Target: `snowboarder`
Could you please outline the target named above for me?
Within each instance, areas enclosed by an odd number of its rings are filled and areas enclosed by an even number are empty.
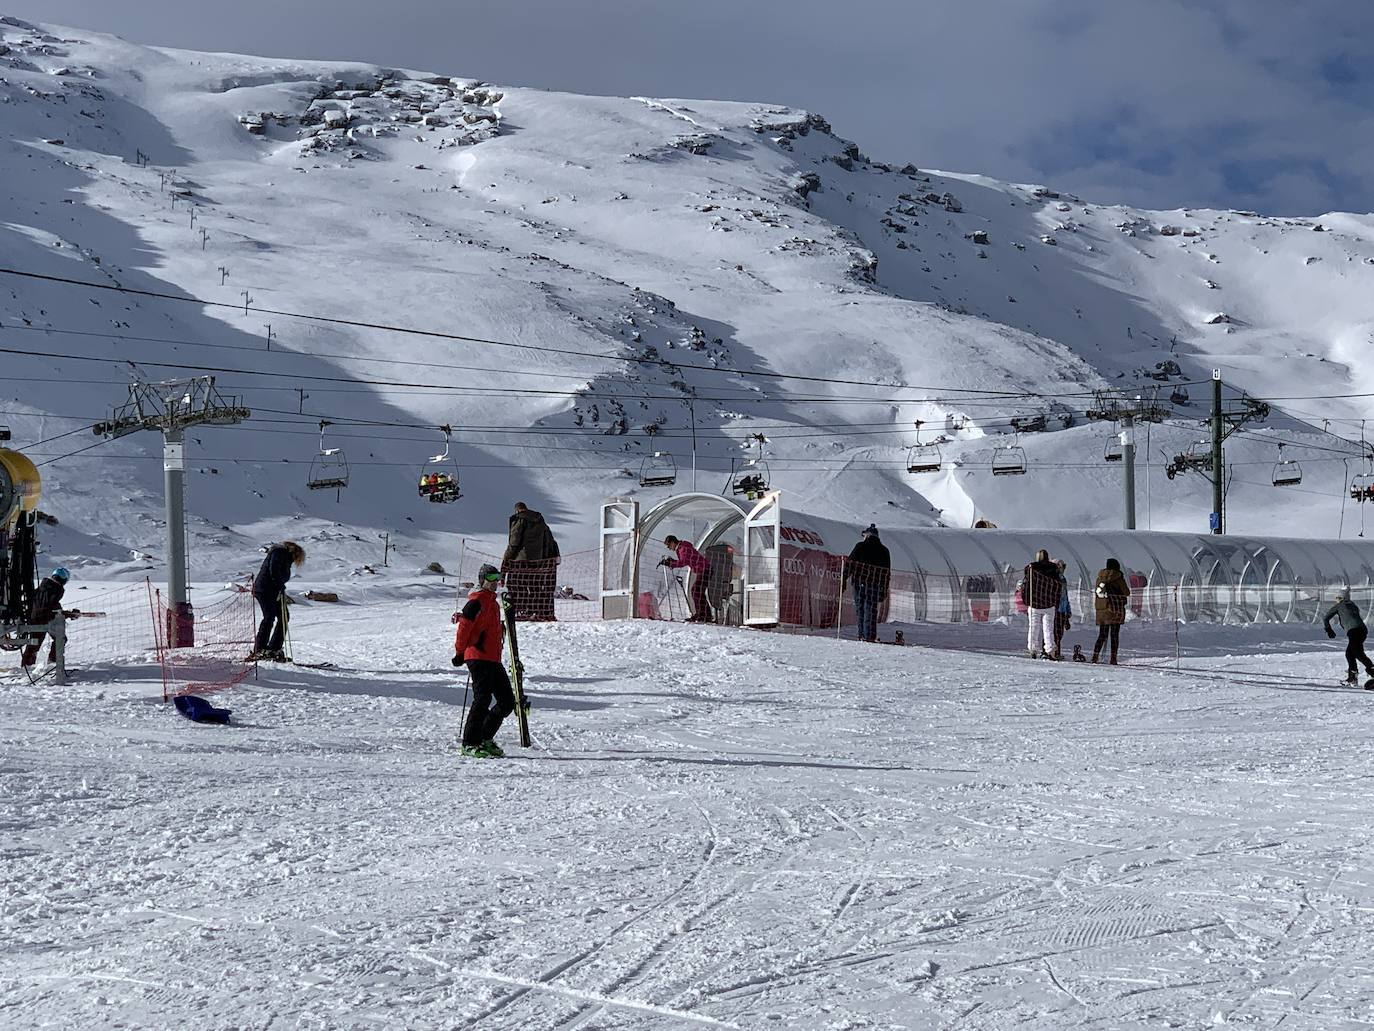
[[[532,621],[551,621],[555,620],[554,597],[560,553],[558,543],[540,512],[529,509],[525,502],[517,502],[509,519],[508,545],[503,555],[500,569],[505,575],[507,592],[517,618]]]
[[[1126,618],[1127,604],[1131,592],[1117,559],[1108,558],[1104,569],[1100,570],[1095,580],[1094,604],[1098,633],[1091,659],[1091,663],[1098,663],[1104,645],[1110,640],[1109,664],[1118,665],[1119,631]]]
[[[1062,645],[1064,634],[1071,626],[1072,609],[1066,574],[1066,560],[1055,560],[1055,565],[1058,570],[1060,587],[1060,598],[1056,608],[1054,627],[1054,642],[1053,657],[1057,660],[1062,659]]]
[[[842,577],[842,589],[852,580],[854,587],[854,601],[860,641],[877,642],[877,630],[880,606],[887,602],[890,584],[891,566],[890,551],[882,544],[877,526],[872,523],[862,531],[860,540],[852,549],[844,566]]]
[[[472,703],[462,729],[462,754],[477,758],[500,757],[505,753],[493,740],[503,721],[515,708],[514,692],[502,658],[505,630],[501,607],[495,591],[503,578],[501,572],[491,564],[484,564],[479,571],[477,584],[470,593],[466,605],[453,619],[457,626],[452,663],[455,667],[466,664],[471,680]]]
[[[305,560],[305,550],[292,540],[269,546],[267,553],[253,582],[252,593],[262,613],[254,644],[254,649],[248,660],[283,661],[285,657],[282,650],[286,631],[285,588],[291,577],[293,567],[299,568]]]
[[[41,581],[33,596],[29,614],[29,625],[45,627],[54,620],[61,608],[61,603],[70,575],[66,567],[57,567]],[[24,648],[21,657],[21,664],[26,667],[34,666],[47,631],[41,631],[30,636],[28,645]],[[48,662],[56,663],[56,640],[49,647]]]
[[[679,540],[674,534],[664,537],[664,545],[674,552],[674,557],[664,557],[658,565],[672,569],[687,568],[691,574],[691,599],[692,613],[686,622],[707,623],[714,621],[707,595],[709,562],[690,542]]]
[[[1374,664],[1363,648],[1368,635],[1368,629],[1362,618],[1358,608],[1351,600],[1346,590],[1336,592],[1335,602],[1323,617],[1323,625],[1328,637],[1334,639],[1337,635],[1331,624],[1332,619],[1337,619],[1347,635],[1346,658],[1348,667],[1347,684],[1357,684],[1357,663],[1362,664],[1371,680],[1366,685],[1366,689],[1374,690]]]
[[[1026,604],[1028,616],[1028,628],[1027,649],[1030,657],[1052,659],[1056,657],[1049,651],[1053,647],[1057,609],[1061,595],[1061,580],[1058,567],[1050,559],[1047,551],[1043,549],[1036,552],[1035,560],[1023,569],[1022,596]]]

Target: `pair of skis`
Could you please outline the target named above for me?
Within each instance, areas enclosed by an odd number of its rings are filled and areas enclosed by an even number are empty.
[[[515,711],[520,745],[526,749],[532,746],[528,716],[530,705],[524,689],[524,667],[520,658],[515,613],[508,594],[503,592],[500,596],[500,603],[507,632],[509,673],[515,700]]]

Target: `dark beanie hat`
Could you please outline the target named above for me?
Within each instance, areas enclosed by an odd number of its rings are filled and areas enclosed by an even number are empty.
[[[874,523],[870,523],[861,533],[862,536],[871,536],[876,538],[879,537],[879,532]]]

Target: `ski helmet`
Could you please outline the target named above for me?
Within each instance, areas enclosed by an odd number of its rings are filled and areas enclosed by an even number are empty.
[[[60,582],[65,583],[69,581],[70,577],[69,571],[64,567],[59,566],[52,571],[51,578]]]
[[[499,569],[490,564],[483,564],[479,570],[478,577],[479,581],[487,582],[500,580],[502,575]]]

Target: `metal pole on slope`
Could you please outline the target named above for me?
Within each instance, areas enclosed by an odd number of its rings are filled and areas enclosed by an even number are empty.
[[[164,483],[168,553],[168,598],[169,608],[168,647],[175,648],[190,646],[194,641],[187,639],[192,633],[187,594],[186,543],[184,488],[184,431],[179,428],[166,428],[163,433]]]
[[[1125,501],[1125,530],[1136,530],[1135,466],[1134,421],[1134,414],[1124,414],[1122,422],[1123,428],[1120,439],[1123,446],[1123,461]]]
[[[688,401],[691,424],[692,458],[692,469],[691,488],[694,493],[697,489],[697,443],[694,404],[694,395],[689,395]]]
[[[1213,392],[1211,426],[1212,438],[1211,473],[1213,492],[1213,508],[1210,519],[1210,529],[1213,534],[1220,535],[1224,533],[1223,514],[1225,474],[1223,460],[1223,448],[1224,424],[1222,406],[1222,385],[1220,369],[1214,369],[1212,375]]]

